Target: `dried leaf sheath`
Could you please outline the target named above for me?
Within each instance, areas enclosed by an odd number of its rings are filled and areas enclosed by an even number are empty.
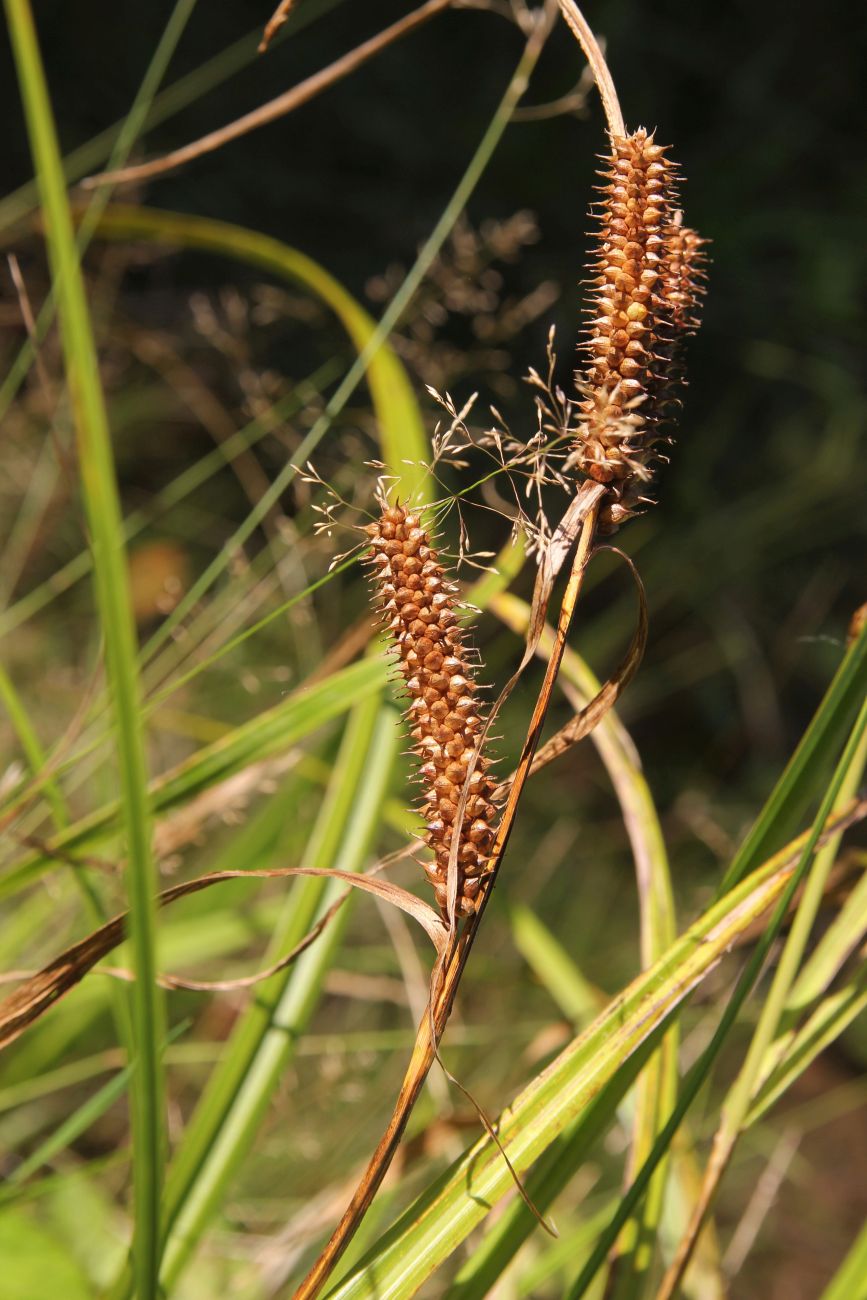
[[[425,838],[435,856],[424,868],[444,917],[447,913],[448,866],[458,806],[484,721],[476,696],[477,686],[456,613],[456,587],[447,577],[419,517],[400,505],[385,507],[379,520],[368,527],[370,555],[382,615],[394,640],[400,668],[411,700],[408,711],[423,790],[420,811],[426,826]],[[494,833],[493,781],[488,775],[489,760],[481,756],[472,775],[458,852],[458,915],[469,916],[474,912]]]

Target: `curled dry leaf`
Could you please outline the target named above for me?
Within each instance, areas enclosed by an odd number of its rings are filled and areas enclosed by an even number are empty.
[[[0,1004],[0,1048],[7,1046],[77,984],[106,955],[121,943],[125,936],[128,913],[123,912],[69,948],[27,980]],[[212,873],[170,888],[158,895],[158,903],[162,908],[184,897],[229,880],[256,878],[286,878],[300,876],[321,876],[343,881],[350,887],[360,889],[400,908],[420,924],[431,940],[439,956],[444,952],[448,932],[442,920],[428,904],[405,890],[389,882],[331,869],[305,868],[279,868],[267,870],[232,870]],[[325,916],[320,929],[313,931],[275,970],[293,959],[318,936],[327,921]]]

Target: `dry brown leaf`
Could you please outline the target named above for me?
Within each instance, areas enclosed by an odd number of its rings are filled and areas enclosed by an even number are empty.
[[[124,911],[69,948],[27,980],[0,1004],[0,1049],[9,1044],[71,989],[109,952],[125,938],[128,913]],[[348,886],[373,894],[403,910],[422,926],[441,957],[449,934],[439,915],[422,900],[390,882],[331,869],[303,868],[276,868],[249,871],[235,870],[212,873],[172,887],[158,895],[157,904],[162,908],[179,899],[228,880],[255,878],[286,878],[300,876],[320,876],[344,881]],[[234,983],[237,988],[256,982],[286,965],[316,938],[330,917],[329,913],[290,955],[264,974]],[[191,982],[183,982],[176,987],[191,987]],[[342,899],[335,902],[332,912],[340,905]],[[228,981],[220,987],[231,987]]]

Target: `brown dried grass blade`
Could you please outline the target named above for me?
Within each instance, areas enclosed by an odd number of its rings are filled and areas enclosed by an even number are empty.
[[[123,912],[69,948],[28,979],[0,1004],[0,1049],[8,1045],[67,993],[106,955],[121,943],[125,936],[128,913]],[[420,924],[431,940],[440,959],[445,952],[448,932],[440,917],[427,903],[390,882],[332,869],[308,868],[276,868],[245,871],[230,870],[208,874],[163,891],[156,900],[161,907],[227,880],[257,878],[287,878],[299,876],[322,876],[343,881],[349,886],[372,894],[400,908]],[[327,915],[275,969],[288,964],[316,939],[331,916]],[[336,911],[343,899],[336,901],[332,911]],[[190,982],[183,982],[176,987],[191,987]],[[260,975],[246,983],[265,977]]]
[[[355,70],[386,47],[450,6],[453,0],[427,0],[421,6],[294,87],[249,113],[185,146],[173,151],[160,159],[115,171],[102,173],[84,179],[81,183],[83,189],[92,189],[105,184],[118,185],[153,179],[216,150],[224,145],[284,116],[306,103]]]
[[[296,0],[281,0],[265,26],[262,39],[257,49],[258,54],[265,53],[274,37],[286,22],[291,11],[294,7]]]
[[[599,550],[611,549],[625,561],[635,582],[639,605],[638,621],[627,651],[614,673],[606,680],[597,694],[536,753],[531,769],[533,775],[587,736],[615,704],[637,671],[645,651],[648,632],[648,613],[645,589],[637,569],[631,558],[617,548],[600,546]]]

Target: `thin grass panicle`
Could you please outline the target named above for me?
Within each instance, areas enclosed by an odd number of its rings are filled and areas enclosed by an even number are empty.
[[[435,855],[424,868],[443,915],[447,918],[448,868],[458,808],[484,723],[473,666],[457,616],[457,587],[449,578],[419,517],[401,505],[385,506],[379,519],[367,528],[377,596],[382,617],[394,641],[398,662],[410,699],[408,711],[415,751],[420,759],[419,779],[423,789],[420,810],[426,829],[424,837]],[[494,835],[495,807],[492,801],[494,783],[488,774],[489,760],[480,754],[470,780],[466,808],[459,831],[457,916],[474,914]]]

